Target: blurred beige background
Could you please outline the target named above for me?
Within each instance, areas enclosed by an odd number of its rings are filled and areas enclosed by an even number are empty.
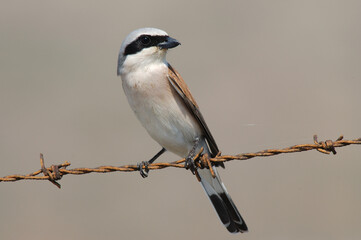
[[[102,165],[122,165],[147,160],[160,149],[139,124],[128,105],[116,73],[117,57],[121,42],[130,31],[140,27],[151,26],[163,29],[181,42],[181,46],[169,52],[168,59],[187,81],[223,153],[232,154],[289,146],[301,143],[312,143],[312,135],[318,133],[320,140],[335,139],[342,133],[348,139],[361,137],[361,65],[361,1],[355,1],[148,1],[5,1],[0,6],[0,176],[17,173],[26,174],[39,168],[39,152],[44,153],[47,165],[70,161],[73,167],[94,167]],[[219,170],[222,178],[249,227],[250,232],[242,235],[232,235],[222,226],[196,179],[188,172],[176,168],[151,172],[149,179],[142,179],[138,173],[91,174],[82,176],[67,176],[59,182],[63,185],[61,191],[47,181],[24,181],[13,183],[0,183],[0,239],[173,239],[361,239],[361,149],[359,145],[340,148],[335,156],[326,156],[315,151],[228,163],[225,170]],[[167,152],[159,161],[173,161],[179,158]]]

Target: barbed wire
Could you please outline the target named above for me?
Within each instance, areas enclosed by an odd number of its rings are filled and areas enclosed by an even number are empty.
[[[214,157],[209,159],[207,155],[201,155],[203,149],[194,157],[194,161],[197,167],[210,167],[212,162],[226,162],[234,160],[246,160],[257,157],[267,157],[285,153],[291,153],[307,151],[316,149],[318,151],[325,154],[329,154],[331,153],[336,154],[335,148],[355,144],[361,144],[361,138],[353,140],[343,140],[343,136],[340,136],[336,141],[328,140],[319,142],[316,135],[313,136],[314,144],[301,144],[281,149],[269,149],[253,153],[246,153],[235,155],[221,155],[221,153]],[[45,167],[43,154],[40,154],[40,161],[41,169],[26,175],[20,175],[16,174],[10,175],[0,178],[0,182],[13,182],[21,180],[48,180],[59,188],[62,186],[56,181],[59,180],[64,176],[69,174],[76,175],[81,175],[91,173],[105,173],[118,171],[119,172],[128,172],[139,171],[139,165],[126,165],[117,167],[115,166],[102,166],[94,168],[83,168],[65,169],[71,164],[67,161],[58,165],[53,165],[50,167]],[[177,161],[168,163],[153,163],[142,167],[151,170],[163,169],[169,167],[184,168],[185,158]],[[213,175],[214,174],[211,168],[210,168]],[[44,176],[37,176],[41,174]]]

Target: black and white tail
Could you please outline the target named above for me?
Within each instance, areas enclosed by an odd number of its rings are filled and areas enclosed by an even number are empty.
[[[221,221],[225,226],[230,233],[247,232],[248,230],[245,222],[241,216],[222,182],[218,173],[215,166],[213,166],[213,170],[216,176],[217,177],[213,178],[210,170],[206,168],[202,169],[197,169],[202,185],[205,191],[213,205]]]

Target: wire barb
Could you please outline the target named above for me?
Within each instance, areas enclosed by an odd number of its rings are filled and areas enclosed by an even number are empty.
[[[59,171],[59,165],[53,165],[49,168],[51,169],[46,168],[44,162],[44,158],[42,153],[40,153],[40,158],[41,170],[44,175],[45,176],[49,177],[49,181],[59,188],[61,188],[61,185],[55,180],[60,180],[62,177]]]
[[[222,155],[219,152],[214,158],[209,158],[207,154],[202,155],[203,149],[198,153],[197,153],[193,159],[197,167],[206,168],[211,168],[211,163],[217,163],[235,160],[246,160],[257,157],[267,157],[285,153],[291,153],[307,151],[315,149],[320,152],[325,154],[329,154],[331,153],[336,154],[335,148],[355,144],[361,144],[361,138],[353,140],[344,140],[342,135],[336,141],[328,140],[318,142],[317,135],[313,135],[314,144],[305,144],[295,145],[287,148],[279,149],[269,149],[253,153],[247,153],[235,155]],[[0,182],[13,182],[21,180],[48,180],[59,188],[61,187],[57,181],[67,174],[80,175],[91,173],[105,173],[118,171],[119,172],[128,172],[139,171],[139,167],[136,165],[126,165],[118,167],[112,166],[102,166],[95,168],[83,168],[65,169],[70,165],[69,161],[59,165],[53,165],[49,168],[45,167],[43,154],[40,154],[40,159],[41,169],[26,175],[10,175],[0,178]],[[168,163],[153,163],[148,165],[148,169],[151,170],[163,169],[169,167],[184,168],[185,158],[177,161]],[[211,169],[212,177],[214,173]],[[199,176],[196,175],[199,181]],[[44,176],[39,175],[43,173]]]
[[[321,148],[317,148],[316,150],[322,153],[329,154],[330,154],[331,151],[334,155],[338,152],[335,151],[334,144],[332,140],[329,140],[318,142],[317,137],[317,135],[314,135],[314,143],[319,145],[323,147]],[[341,141],[343,138],[342,134],[336,141]]]

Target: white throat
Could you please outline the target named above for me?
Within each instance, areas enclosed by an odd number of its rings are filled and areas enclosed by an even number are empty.
[[[166,64],[166,54],[167,50],[165,49],[161,50],[157,47],[153,47],[149,48],[146,48],[139,52],[138,53],[126,56],[123,62],[119,67],[119,73],[122,77],[128,73],[135,71],[147,71],[149,67],[160,64]]]

